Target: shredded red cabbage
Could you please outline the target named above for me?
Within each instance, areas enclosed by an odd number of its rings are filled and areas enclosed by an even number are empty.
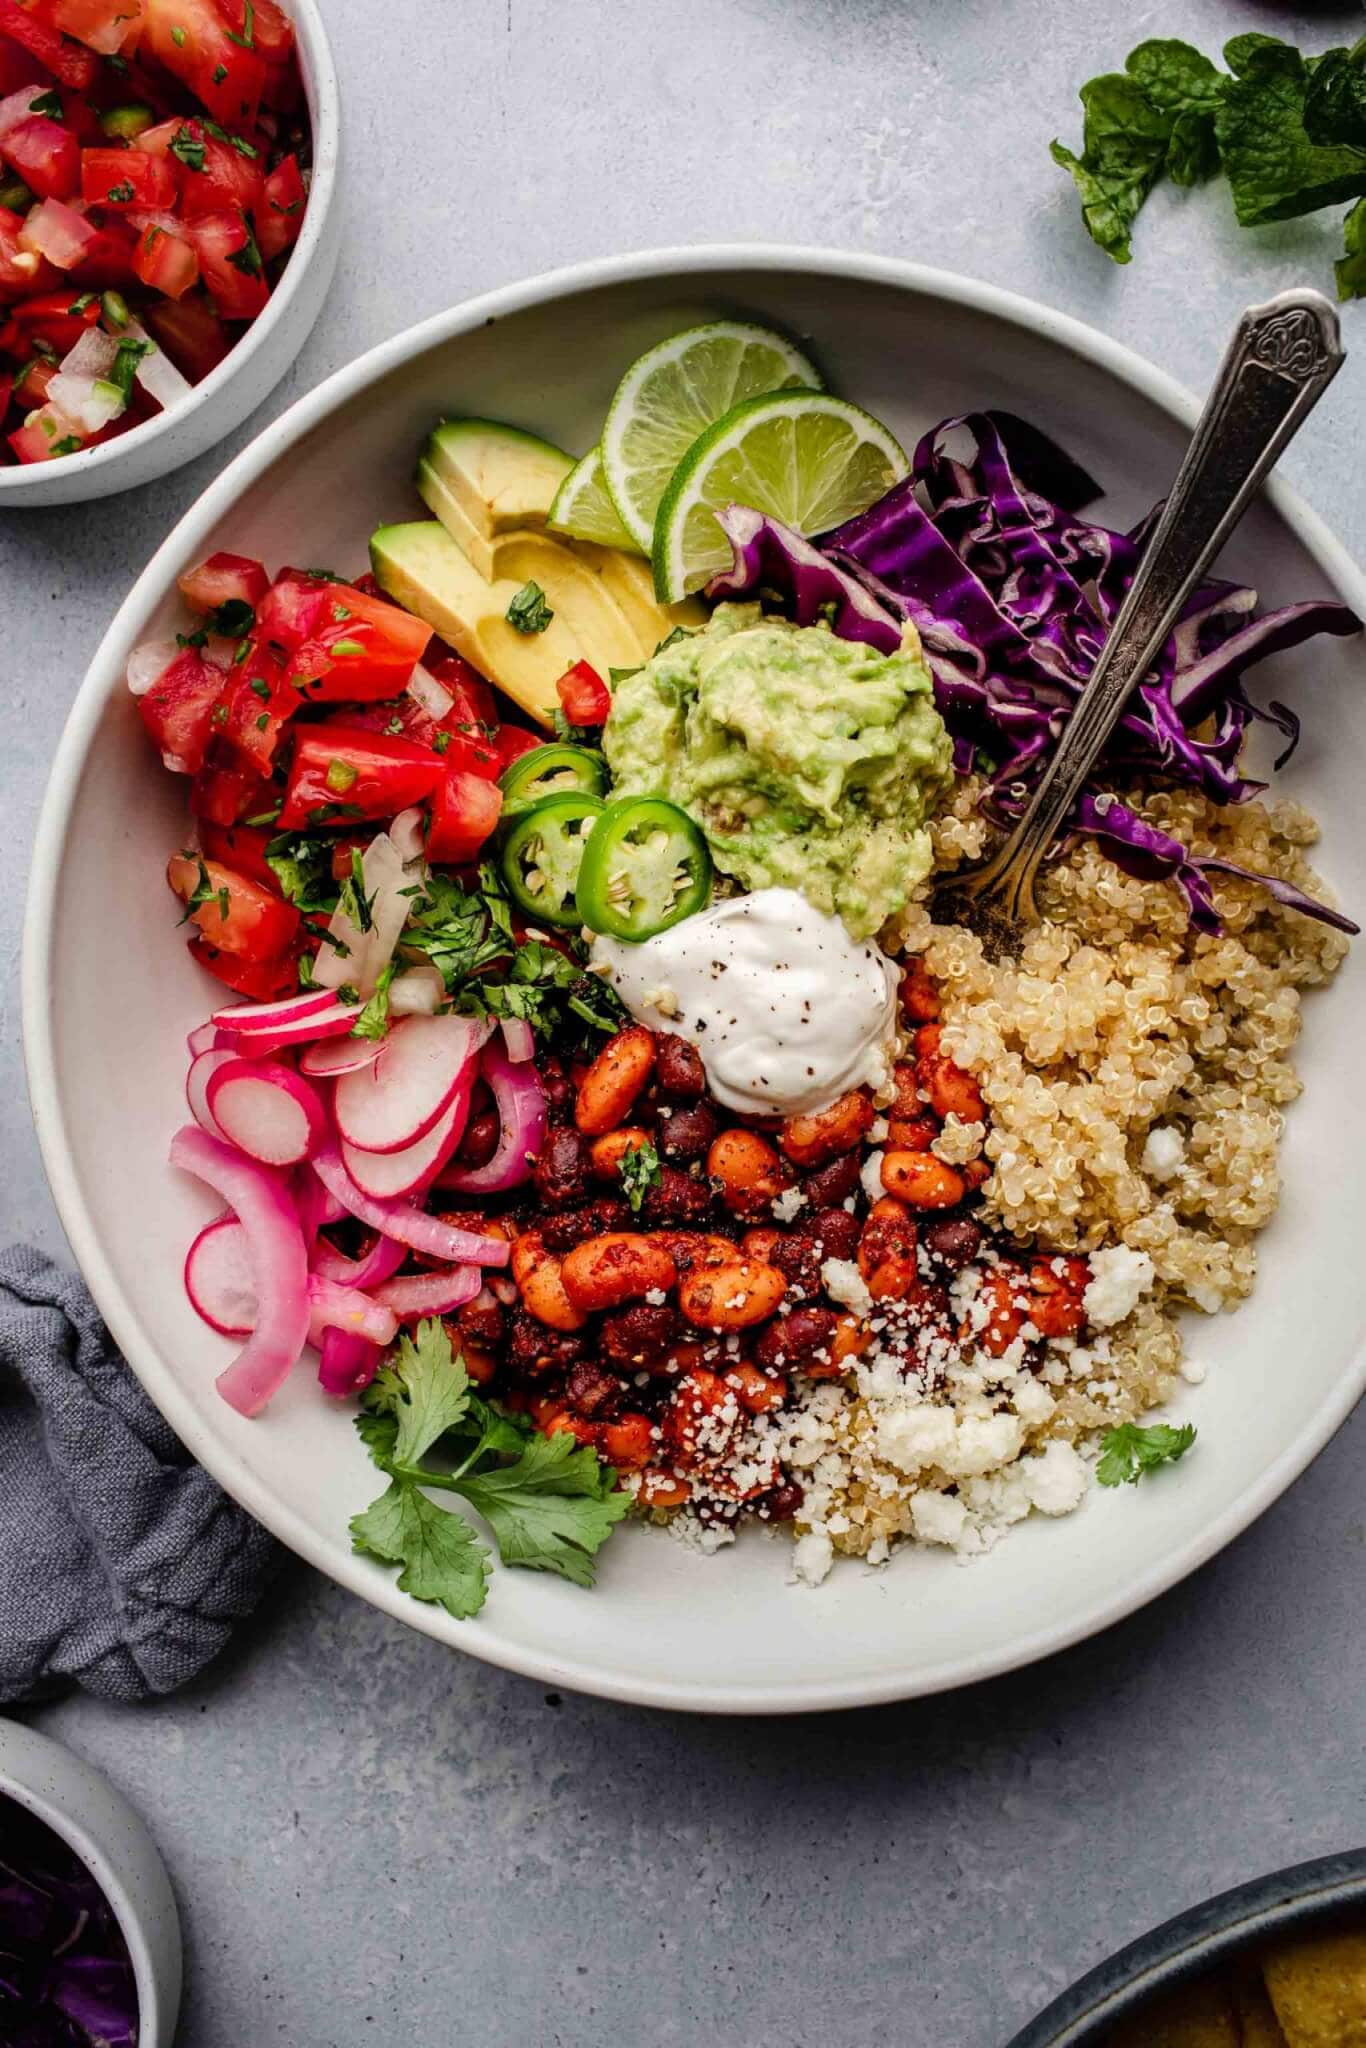
[[[1062,732],[1120,608],[1159,508],[1124,534],[1078,516],[1099,491],[1095,481],[1041,431],[1006,412],[981,412],[947,420],[921,439],[908,476],[867,511],[814,543],[750,509],[733,505],[721,519],[736,551],[733,567],[708,587],[711,597],[773,596],[801,624],[825,617],[836,633],[892,652],[906,618],[918,628],[959,773],[983,772],[988,815],[1001,825],[1020,813]],[[1106,784],[1132,782],[1190,786],[1220,804],[1244,802],[1267,786],[1243,775],[1240,764],[1249,727],[1263,721],[1285,735],[1280,768],[1299,741],[1299,718],[1282,703],[1253,704],[1241,679],[1254,662],[1325,632],[1343,637],[1362,629],[1349,607],[1322,598],[1258,615],[1255,591],[1211,578],[1193,595],[1154,670],[1139,684],[1097,767],[1098,790],[1080,800],[1071,822],[1130,873],[1168,876],[1182,887],[1199,928],[1218,930],[1207,872],[1248,873],[1226,862],[1198,857],[1106,795]],[[1277,900],[1352,932],[1354,923],[1287,884],[1255,875]]]
[[[19,2048],[138,2048],[137,1994],[130,1957],[111,1908],[89,1871],[59,1837],[24,1808],[0,1797],[0,2040]]]

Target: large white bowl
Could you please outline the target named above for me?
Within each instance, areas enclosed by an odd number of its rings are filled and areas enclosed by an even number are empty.
[[[1162,1481],[1097,1496],[1073,1519],[1021,1527],[990,1558],[962,1569],[947,1554],[903,1553],[883,1572],[847,1564],[814,1593],[788,1584],[789,1546],[758,1535],[707,1561],[656,1532],[633,1527],[612,1540],[593,1594],[527,1572],[499,1571],[482,1617],[462,1624],[397,1592],[393,1574],[350,1553],[346,1521],[378,1488],[345,1410],[324,1399],[305,1368],[255,1423],[231,1413],[212,1389],[230,1347],[198,1322],[179,1284],[184,1248],[214,1203],[164,1164],[167,1140],[183,1116],[184,1033],[205,1014],[213,988],[187,960],[164,888],[164,859],[185,829],[184,784],[160,771],[121,683],[132,644],[175,625],[175,574],[214,547],[358,572],[373,524],[414,515],[413,454],[437,414],[467,409],[520,422],[577,451],[591,445],[620,369],[653,340],[720,311],[769,320],[807,339],[833,382],[910,440],[939,416],[983,404],[1011,407],[1057,434],[1110,488],[1118,524],[1142,510],[1173,476],[1195,402],[1168,378],[1096,331],[990,286],[895,262],[819,251],[725,248],[657,253],[583,266],[478,299],[384,344],[301,401],[216,480],[140,577],[101,646],[60,745],[38,835],[27,924],[23,1010],[30,1086],[42,1149],[71,1245],[128,1360],[187,1445],[236,1497],[300,1554],[378,1606],[450,1644],[547,1682],[650,1704],[719,1711],[812,1709],[895,1699],[977,1680],[1054,1651],[1127,1614],[1211,1556],[1268,1506],[1324,1445],[1363,1390],[1366,1283],[1360,1174],[1366,1116],[1352,1021],[1361,1013],[1366,950],[1358,948],[1333,991],[1310,1002],[1302,1050],[1309,1090],[1289,1118],[1284,1209],[1264,1241],[1264,1279],[1251,1307],[1191,1333],[1209,1380],[1182,1403],[1201,1428],[1199,1450]],[[1322,866],[1347,903],[1366,907],[1366,842],[1358,826],[1366,724],[1360,643],[1329,642],[1266,667],[1257,686],[1301,702],[1308,735],[1284,786],[1310,799],[1327,826]],[[1233,565],[1274,601],[1334,590],[1366,614],[1364,580],[1313,514],[1281,484],[1246,519]]]
[[[319,314],[333,278],[340,245],[341,214],[336,202],[340,170],[339,83],[317,0],[289,0],[312,133],[312,176],[303,227],[279,283],[262,314],[245,329],[227,357],[178,404],[126,433],[87,451],[46,463],[0,467],[0,509],[83,502],[138,487],[191,461],[229,434],[259,405],[295,360]]]

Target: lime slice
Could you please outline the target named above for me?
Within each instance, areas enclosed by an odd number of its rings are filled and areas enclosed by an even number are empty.
[[[784,336],[748,322],[718,321],[680,333],[641,356],[625,374],[609,408],[601,445],[606,484],[624,524],[643,552],[651,550],[656,512],[679,462],[706,429],[746,398],[793,387],[822,390],[824,381],[810,360]]]
[[[546,523],[551,530],[607,547],[638,554],[643,552],[621,521],[607,487],[603,473],[601,447],[597,446],[579,461],[562,482],[550,507]]]
[[[658,511],[652,557],[657,598],[674,603],[732,564],[732,548],[715,514],[735,502],[772,516],[805,536],[823,533],[865,509],[909,472],[907,456],[887,429],[859,407],[823,392],[788,391],[747,399],[702,434],[680,462]]]

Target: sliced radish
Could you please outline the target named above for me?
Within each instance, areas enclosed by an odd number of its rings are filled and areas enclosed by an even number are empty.
[[[295,1021],[259,1028],[229,1030],[219,1029],[219,1042],[237,1046],[245,1057],[259,1057],[280,1049],[308,1044],[321,1039],[345,1036],[353,1031],[359,1012],[357,1006],[333,1000],[323,1009],[313,1011]]]
[[[257,1286],[246,1231],[234,1216],[226,1216],[207,1225],[193,1241],[184,1265],[184,1282],[190,1301],[203,1320],[222,1335],[247,1336],[255,1327],[258,1308]]]
[[[392,1277],[408,1256],[408,1248],[393,1239],[376,1234],[371,1248],[358,1259],[350,1259],[327,1240],[319,1239],[314,1245],[311,1258],[311,1273],[344,1286],[367,1290]]]
[[[373,1379],[383,1356],[382,1348],[369,1343],[363,1338],[332,1327],[323,1331],[318,1377],[323,1392],[342,1398],[352,1397],[362,1391]]]
[[[209,1021],[217,1028],[235,1033],[264,1030],[270,1027],[294,1022],[298,1019],[326,1009],[334,1003],[335,995],[331,989],[316,989],[262,1003],[248,1003],[227,1007],[212,1014]]]
[[[226,1064],[235,1062],[239,1057],[235,1052],[218,1049],[202,1051],[193,1059],[187,1073],[185,1087],[187,1103],[196,1122],[212,1135],[220,1138],[226,1135],[214,1116],[207,1099],[208,1084],[216,1072]]]
[[[192,1125],[177,1132],[170,1149],[170,1164],[192,1174],[214,1189],[235,1211],[246,1232],[259,1306],[255,1330],[240,1353],[215,1382],[222,1397],[245,1417],[256,1415],[292,1370],[307,1339],[309,1315],[306,1248],[288,1179],[282,1173],[255,1163],[229,1145]]]
[[[314,1041],[306,1046],[299,1059],[299,1071],[315,1078],[334,1076],[372,1065],[379,1053],[382,1042],[348,1035]]]
[[[448,1272],[395,1278],[373,1289],[373,1300],[391,1310],[400,1321],[411,1321],[422,1317],[444,1315],[472,1301],[482,1290],[483,1277],[479,1268],[457,1267]]]
[[[192,1059],[201,1053],[215,1048],[218,1044],[217,1028],[211,1019],[196,1028],[187,1035],[187,1047]]]
[[[327,1119],[318,1092],[293,1069],[277,1062],[260,1062],[230,1057],[208,1076],[205,1093],[208,1110],[220,1132],[252,1158],[271,1166],[293,1165],[312,1156],[329,1135]],[[202,1059],[221,1058],[217,1055],[202,1055]]]
[[[423,1193],[457,1150],[467,1125],[473,1087],[462,1086],[435,1125],[412,1145],[392,1153],[372,1153],[341,1142],[341,1159],[356,1185],[366,1194],[379,1199],[391,1199]]]
[[[437,1123],[461,1087],[472,1082],[475,1060],[488,1028],[480,1020],[448,1015],[439,1017],[411,1016],[394,1025],[381,1045],[380,1054],[372,1065],[342,1076],[336,1086],[334,1109],[338,1131],[349,1146],[372,1153],[391,1153],[409,1148]]]
[[[309,1341],[320,1347],[325,1330],[336,1327],[346,1334],[364,1337],[368,1343],[383,1346],[391,1345],[397,1333],[396,1310],[381,1304],[355,1289],[324,1278],[316,1273],[309,1277],[310,1320]]]
[[[313,1163],[316,1174],[352,1215],[384,1234],[449,1263],[501,1267],[508,1263],[510,1248],[506,1241],[479,1236],[453,1227],[401,1200],[383,1200],[368,1196],[354,1184],[337,1150],[328,1146],[317,1154]]]
[[[439,971],[428,962],[403,971],[391,984],[389,994],[389,1009],[392,1017],[420,1014],[433,1014],[446,1003],[445,983]]]

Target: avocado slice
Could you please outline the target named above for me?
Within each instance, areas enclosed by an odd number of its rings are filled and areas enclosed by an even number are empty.
[[[660,605],[655,597],[652,571],[649,562],[639,555],[576,540],[568,544],[591,565],[634,628],[645,649],[646,659],[677,626],[695,630],[705,624],[708,614],[705,607],[696,599],[687,599],[671,605]]]
[[[569,571],[553,557],[567,553],[543,535],[519,535],[507,562],[515,572],[490,580],[482,576],[439,521],[421,521],[378,528],[369,543],[372,569],[384,593],[435,628],[460,653],[543,726],[551,727],[559,704],[555,681],[579,660],[587,660],[603,674],[612,666],[636,666],[641,658],[638,646],[593,573],[569,556]],[[508,606],[526,581],[540,582],[553,614],[544,631],[522,634],[507,621]],[[549,557],[531,551],[537,541],[555,553]]]
[[[496,536],[509,530],[541,527],[562,480],[574,466],[573,459],[555,446],[520,428],[478,418],[460,418],[444,422],[430,436],[419,463],[418,486],[421,496],[485,577],[492,579],[491,543]]]

